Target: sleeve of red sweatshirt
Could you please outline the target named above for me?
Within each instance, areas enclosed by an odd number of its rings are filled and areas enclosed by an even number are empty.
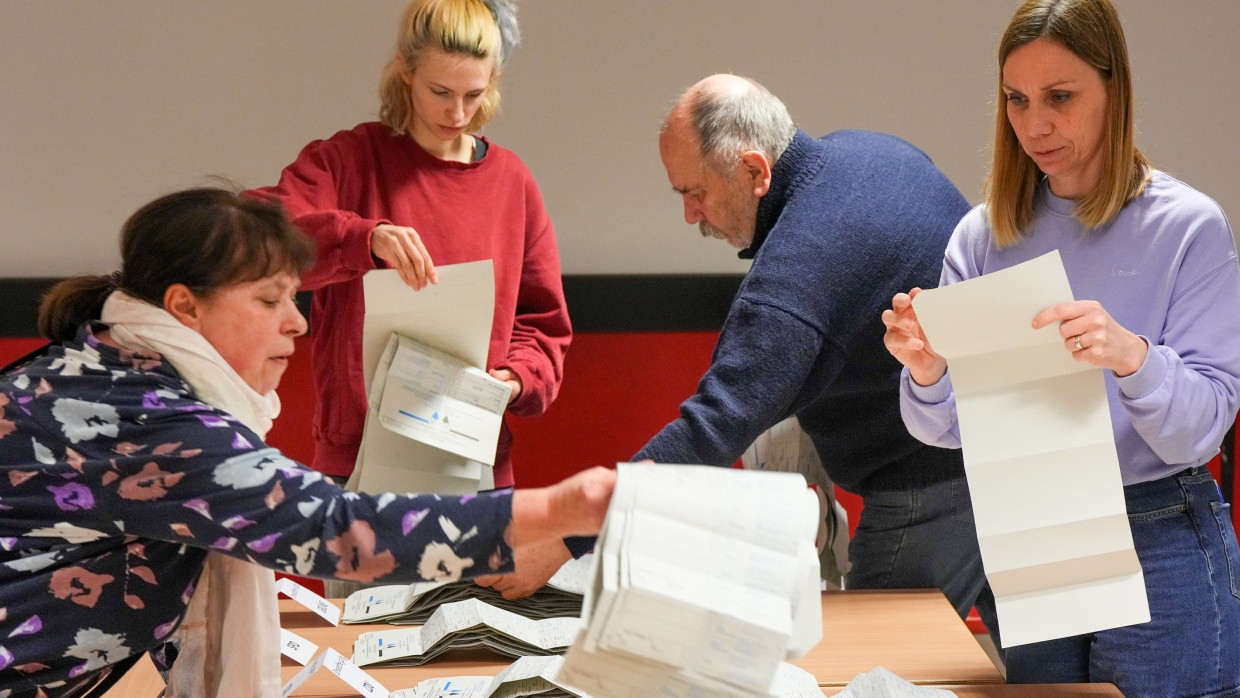
[[[499,365],[515,372],[522,381],[522,393],[509,409],[518,416],[533,416],[543,413],[555,399],[562,381],[564,358],[571,340],[572,330],[562,286],[558,249],[552,224],[543,206],[542,198],[535,182],[530,178],[527,185],[527,237],[513,330],[507,357]]]
[[[295,161],[283,169],[278,184],[246,191],[244,195],[281,204],[294,224],[316,242],[316,263],[302,278],[302,289],[309,290],[357,277],[370,270],[387,266],[371,255],[369,238],[371,229],[387,220],[365,218],[348,209],[348,202],[358,200],[363,182],[356,173],[373,171],[373,165],[359,161],[369,151],[364,148],[347,148],[339,141],[353,136],[352,132],[343,132],[328,140],[316,140],[305,146]]]

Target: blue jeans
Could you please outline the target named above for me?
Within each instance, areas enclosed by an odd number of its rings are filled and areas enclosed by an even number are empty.
[[[1147,623],[1006,649],[1007,679],[1011,683],[1113,682],[1129,698],[1215,697],[1240,695],[1240,550],[1230,518],[1230,508],[1224,504],[1211,474],[1200,466],[1156,481],[1124,487],[1124,491],[1135,548],[1142,566],[1151,615]]]
[[[846,579],[847,589],[934,588],[940,589],[963,619],[974,605],[1000,648],[993,597],[984,575],[967,482],[963,477],[932,485],[871,493],[864,496],[864,507],[849,549],[851,569]]]

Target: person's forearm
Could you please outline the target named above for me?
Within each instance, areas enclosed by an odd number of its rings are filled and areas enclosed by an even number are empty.
[[[616,480],[616,471],[603,467],[595,467],[580,472],[552,486],[514,491],[511,502],[512,520],[505,539],[515,548],[570,536],[594,535],[599,532],[607,511]]]
[[[512,498],[512,520],[509,539],[511,547],[516,548],[560,537],[555,531],[556,526],[551,514],[551,499],[548,488],[514,490]]]

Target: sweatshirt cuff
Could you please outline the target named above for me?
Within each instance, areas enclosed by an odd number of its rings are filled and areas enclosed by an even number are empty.
[[[1116,376],[1112,373],[1123,397],[1130,399],[1141,399],[1153,393],[1163,382],[1168,368],[1168,359],[1165,354],[1146,337],[1139,335],[1147,343],[1147,352],[1145,360],[1139,369],[1129,376],[1121,377]]]
[[[528,363],[510,360],[497,364],[496,369],[507,369],[516,374],[520,381],[522,386],[520,395],[506,407],[515,416],[525,417],[537,416],[545,412],[550,403],[545,394],[546,386]]]
[[[918,402],[927,405],[939,404],[948,399],[952,391],[952,385],[947,372],[936,382],[929,386],[921,386],[911,379],[908,368],[904,367],[901,373],[901,381],[904,387],[904,391]]]
[[[359,218],[350,222],[346,240],[359,240],[358,244],[350,245],[346,253],[345,267],[361,271],[388,268],[387,263],[372,254],[370,243],[370,232],[377,226],[383,224],[391,224],[386,220],[372,220]]]

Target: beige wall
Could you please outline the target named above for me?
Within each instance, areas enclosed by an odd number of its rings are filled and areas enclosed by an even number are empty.
[[[503,109],[486,133],[524,158],[540,182],[559,235],[566,273],[730,272],[745,268],[723,244],[704,241],[685,223],[658,161],[654,134],[668,104],[683,88],[710,72],[732,71],[760,80],[785,100],[798,123],[815,136],[844,126],[880,130],[906,137],[930,154],[972,202],[978,200],[986,163],[995,75],[992,63],[997,37],[1017,2],[985,0],[522,0],[520,10],[524,39],[507,68]],[[406,0],[176,0],[2,0],[0,9],[0,276],[63,275],[114,268],[116,231],[126,215],[153,196],[220,175],[246,187],[270,183],[305,143],[374,116],[376,77],[393,44],[395,22]],[[1240,148],[1233,134],[1240,103],[1234,70],[1240,63],[1240,2],[1213,0],[1117,0],[1128,34],[1137,83],[1140,142],[1157,164],[1214,197],[1234,216],[1240,208]]]

